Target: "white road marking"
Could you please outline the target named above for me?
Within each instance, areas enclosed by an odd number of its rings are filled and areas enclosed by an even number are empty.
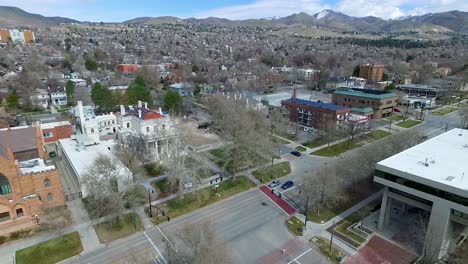
[[[157,230],[161,233],[166,240],[171,246],[175,251],[176,253],[177,251],[177,250],[173,244],[172,243],[162,231],[159,227],[159,226],[156,225]]]
[[[443,128],[439,128],[432,131],[424,135],[427,136],[440,130],[445,129],[445,127],[441,127]]]
[[[301,264],[301,263],[296,260],[298,259],[306,254],[312,250],[312,248],[310,248],[304,252],[291,261],[287,263],[290,264],[294,262]]]
[[[167,264],[166,260],[164,258],[157,247],[155,245],[153,242],[146,233],[145,231],[144,234],[147,238],[153,247],[162,259],[164,262],[165,263]]]

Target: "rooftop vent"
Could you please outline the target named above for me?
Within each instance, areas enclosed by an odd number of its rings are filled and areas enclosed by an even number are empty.
[[[447,181],[451,181],[456,178],[453,176],[449,176],[444,179]]]

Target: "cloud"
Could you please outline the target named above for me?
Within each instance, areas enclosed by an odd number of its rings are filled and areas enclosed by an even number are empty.
[[[250,4],[231,6],[209,10],[196,15],[196,17],[203,18],[212,16],[233,19],[237,19],[260,18],[276,16],[287,16],[292,14],[301,12],[314,13],[327,8],[330,8],[330,6],[323,4],[318,0],[290,0],[286,1],[282,0],[258,0]]]

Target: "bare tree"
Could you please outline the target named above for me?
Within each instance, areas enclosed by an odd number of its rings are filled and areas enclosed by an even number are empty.
[[[177,242],[175,244],[177,250],[176,254],[177,254],[171,262],[179,263],[202,264],[229,264],[234,263],[230,250],[226,244],[218,238],[209,221],[206,221],[198,224],[189,223],[178,229],[176,233],[176,238]]]
[[[51,207],[43,206],[40,211],[40,224],[41,228],[54,232],[58,232],[58,235],[60,235],[63,229],[72,222],[70,214],[66,206],[59,206]]]
[[[468,126],[468,105],[466,104],[459,108],[458,114],[460,118],[460,124],[461,128],[467,128]]]

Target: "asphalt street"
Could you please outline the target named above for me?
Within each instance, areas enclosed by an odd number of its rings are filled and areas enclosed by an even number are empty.
[[[128,237],[115,241],[96,251],[70,260],[64,263],[119,263],[123,260],[128,260],[145,255],[145,257],[157,257],[161,264],[165,262],[159,254],[160,251],[163,257],[168,255],[168,243],[164,242],[163,233],[173,242],[178,229],[189,223],[196,225],[209,220],[219,238],[226,243],[231,250],[236,263],[263,263],[262,259],[268,259],[268,263],[287,263],[293,260],[306,251],[302,258],[312,259],[316,262],[303,262],[307,263],[322,263],[323,257],[314,251],[307,251],[309,247],[303,242],[296,242],[285,255],[278,254],[283,246],[294,240],[294,236],[290,234],[285,225],[286,215],[283,211],[260,191],[256,188],[227,199],[189,214],[176,218],[159,226],[162,233],[155,227]]]

